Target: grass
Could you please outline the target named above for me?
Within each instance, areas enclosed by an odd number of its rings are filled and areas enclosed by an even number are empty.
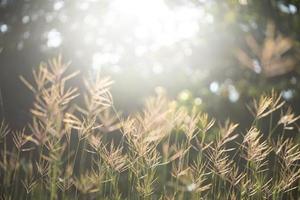
[[[300,149],[297,136],[287,134],[292,130],[298,132],[296,123],[299,118],[274,91],[253,101],[249,108],[254,117],[251,127],[244,131],[238,131],[238,124],[227,121],[221,125],[217,125],[216,121],[197,109],[188,109],[167,98],[164,91],[159,91],[155,97],[148,98],[142,111],[124,119],[114,108],[110,88],[113,82],[109,77],[96,76],[85,80],[86,89],[85,94],[79,95],[77,88],[69,87],[67,82],[79,73],[67,73],[69,64],[64,64],[59,57],[41,65],[37,71],[33,71],[34,82],[30,83],[23,76],[21,79],[34,95],[35,99],[31,110],[32,120],[24,129],[16,131],[10,129],[6,123],[2,122],[0,128],[0,182],[0,192],[3,199],[130,199],[297,199],[299,191],[300,162]],[[81,97],[84,101],[83,105],[77,103]]]

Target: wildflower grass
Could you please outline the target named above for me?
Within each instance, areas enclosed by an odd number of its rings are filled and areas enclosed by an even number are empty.
[[[66,83],[80,72],[67,73],[69,64],[63,63],[62,58],[58,57],[40,65],[33,73],[34,80],[31,84],[24,76],[20,78],[34,95],[31,113],[32,119],[23,130],[11,130],[3,120],[0,125],[0,191],[2,199],[171,199],[298,199],[299,188],[300,168],[299,169],[300,152],[297,122],[299,118],[281,97],[274,92],[262,96],[247,107],[253,115],[253,121],[247,130],[238,130],[239,122],[218,122],[199,109],[181,106],[168,98],[164,90],[159,90],[155,96],[147,98],[143,111],[123,117],[114,106],[110,91],[113,81],[108,77],[103,77],[99,74],[92,78],[85,80],[85,93],[80,94],[78,89]],[[81,98],[85,104],[77,103]]]

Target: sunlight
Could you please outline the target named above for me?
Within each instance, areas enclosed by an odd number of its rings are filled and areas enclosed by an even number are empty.
[[[95,69],[97,69],[104,65],[109,64],[116,64],[118,62],[119,58],[120,57],[116,54],[110,53],[103,53],[97,52],[93,55],[92,62],[92,67]]]
[[[117,64],[116,60],[121,62],[125,55],[123,51],[119,52],[117,48],[121,47],[126,50],[126,55],[133,56],[133,59],[143,59],[141,65],[152,67],[153,74],[161,74],[164,70],[159,62],[146,62],[145,57],[155,54],[160,57],[162,51],[178,49],[179,56],[177,58],[179,59],[192,54],[192,50],[189,46],[196,43],[199,38],[199,33],[205,33],[207,26],[214,22],[214,18],[210,13],[206,12],[204,7],[192,3],[188,3],[183,5],[177,6],[168,5],[164,0],[130,0],[126,1],[122,0],[114,0],[107,4],[107,11],[100,17],[96,12],[91,12],[83,18],[83,25],[87,31],[83,34],[88,35],[96,30],[95,36],[98,37],[96,44],[102,49],[94,54],[92,60],[92,65],[94,69],[100,68],[112,64]],[[105,32],[102,30],[109,30],[109,32]],[[110,54],[118,54],[113,56]],[[111,57],[119,57],[117,59]]]
[[[207,16],[203,10],[195,7],[194,5],[188,5],[171,8],[162,0],[154,0],[150,1],[142,0],[131,0],[127,1],[119,0],[115,0],[110,5],[109,11],[106,15],[108,22],[115,22],[109,20],[114,19],[120,22],[126,26],[123,27],[133,31],[135,39],[143,43],[149,42],[153,45],[159,47],[172,45],[181,40],[190,38],[196,35],[199,31],[199,23],[206,21],[207,23],[211,23],[213,21],[212,17]]]
[[[4,33],[8,31],[8,26],[6,24],[2,24],[1,26],[0,24],[0,32]]]
[[[62,42],[62,40],[61,33],[56,30],[57,29],[53,29],[49,31],[47,35],[47,46],[51,48],[55,48],[60,46]]]

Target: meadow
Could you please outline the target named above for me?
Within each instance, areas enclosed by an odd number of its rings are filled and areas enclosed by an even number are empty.
[[[63,200],[72,199],[169,199],[298,199],[300,171],[299,165],[300,152],[297,121],[300,117],[294,114],[292,108],[274,91],[254,99],[252,104],[247,105],[253,117],[252,125],[243,131],[238,130],[239,122],[219,122],[195,107],[188,108],[169,98],[166,90],[158,88],[154,96],[147,98],[143,109],[139,112],[124,116],[115,108],[110,90],[113,80],[100,74],[92,78],[83,77],[86,89],[80,93],[78,89],[69,84],[69,80],[76,76],[80,76],[80,72],[69,72],[69,63],[65,63],[58,57],[40,65],[33,73],[34,80],[30,81],[24,76],[19,77],[35,97],[30,110],[31,119],[27,126],[20,130],[12,130],[5,121],[1,122],[0,131],[0,190],[1,198],[6,200],[19,199],[59,199]],[[290,134],[291,129],[296,134]]]

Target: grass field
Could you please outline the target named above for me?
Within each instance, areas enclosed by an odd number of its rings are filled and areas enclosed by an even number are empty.
[[[98,76],[92,79],[85,79],[86,90],[80,95],[77,88],[69,87],[68,81],[80,73],[67,73],[68,65],[63,63],[60,57],[41,64],[37,71],[33,72],[34,81],[29,81],[21,76],[23,82],[33,94],[35,98],[30,111],[32,119],[23,130],[11,130],[8,123],[2,122],[0,128],[0,191],[2,199],[112,199],[253,199],[298,199],[300,171],[299,167],[300,151],[297,135],[286,134],[292,130],[299,134],[298,127],[296,123],[299,118],[285,102],[274,92],[260,97],[247,107],[253,115],[252,125],[242,132],[238,130],[238,122],[218,122],[198,109],[181,106],[175,101],[169,100],[165,91],[161,89],[157,91],[155,96],[147,99],[143,110],[125,117],[116,110],[110,90],[113,81],[108,77]]]

